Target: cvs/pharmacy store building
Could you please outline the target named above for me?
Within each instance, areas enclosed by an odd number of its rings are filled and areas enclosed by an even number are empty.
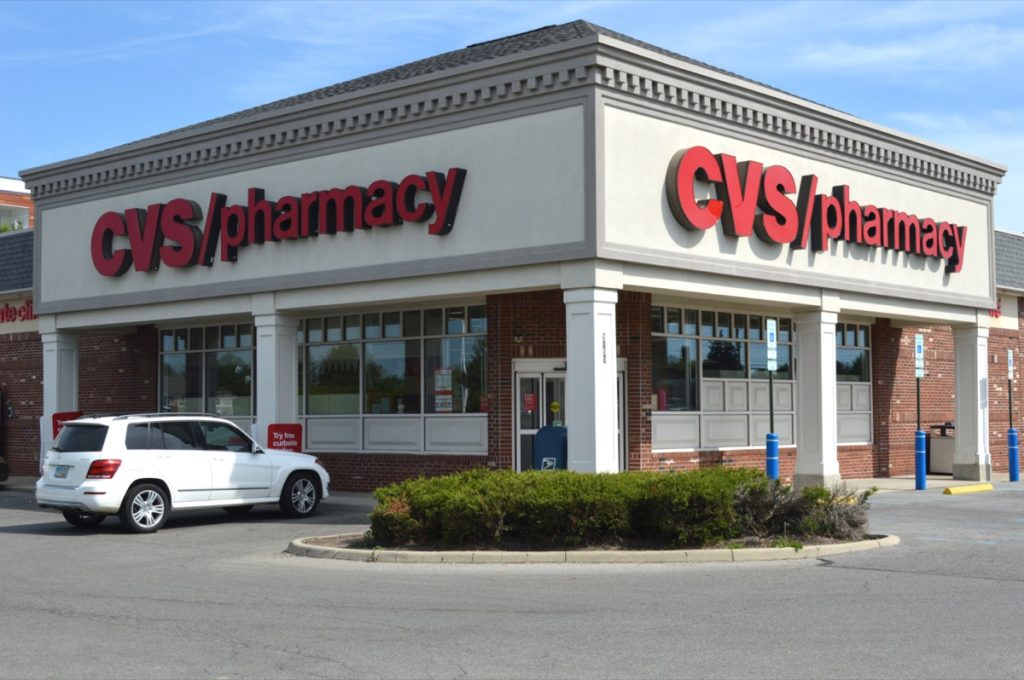
[[[913,472],[913,336],[925,335],[924,419],[956,422],[953,476],[986,480],[994,467],[989,415],[990,311],[996,307],[991,199],[1006,168],[923,142],[579,20],[481,44],[88,156],[23,172],[37,204],[34,303],[42,346],[43,384],[40,447],[52,441],[52,414],[117,402],[124,389],[143,394],[139,409],[205,411],[231,418],[265,442],[269,424],[301,423],[303,450],[318,453],[341,489],[367,489],[388,481],[479,466],[532,468],[534,435],[546,423],[568,428],[568,467],[579,471],[672,470],[717,465],[762,466],[772,402],[783,476],[800,483]],[[81,338],[117,337],[126,357],[149,362],[140,381],[138,365],[85,370]],[[769,395],[765,331],[770,320],[778,327],[778,365]]]

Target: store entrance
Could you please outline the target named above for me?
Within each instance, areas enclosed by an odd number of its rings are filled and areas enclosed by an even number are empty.
[[[539,361],[515,361],[514,375],[516,423],[515,436],[515,470],[520,471],[533,469],[534,440],[540,428],[546,426],[557,426],[566,427],[571,438],[572,424],[566,421],[566,385],[565,360]],[[620,366],[617,376],[618,449],[621,469],[625,469],[625,429],[623,425],[625,368]]]

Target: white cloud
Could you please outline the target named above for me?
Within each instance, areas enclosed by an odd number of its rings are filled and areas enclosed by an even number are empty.
[[[1007,166],[1008,170],[996,193],[995,206],[995,223],[998,228],[1015,231],[1024,231],[1024,168],[1020,167],[1019,159],[1024,158],[1024,109],[1003,109],[985,112],[969,117],[957,114],[911,111],[891,114],[890,119],[902,129],[953,149]]]

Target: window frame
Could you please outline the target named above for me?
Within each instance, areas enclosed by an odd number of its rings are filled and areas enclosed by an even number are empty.
[[[185,379],[188,380],[188,356],[200,356],[199,370],[201,407],[198,411],[220,417],[252,423],[255,419],[257,406],[257,360],[255,327],[253,321],[240,321],[190,326],[160,327],[157,333],[158,365],[158,407],[161,412],[172,413],[193,412],[188,408],[176,411],[168,409],[165,391],[165,357],[180,356],[185,359]],[[210,383],[209,372],[216,369],[216,358],[219,354],[228,353],[249,354],[249,375],[248,414],[220,414],[211,402],[215,397],[209,394]],[[230,335],[225,335],[225,329],[231,329]]]

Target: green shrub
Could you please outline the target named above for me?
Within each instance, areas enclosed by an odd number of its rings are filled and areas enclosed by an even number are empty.
[[[866,525],[868,492],[856,495],[842,487],[831,490],[813,486],[798,492],[751,469],[715,468],[684,473],[629,472],[614,474],[588,474],[565,471],[491,471],[481,468],[446,476],[408,480],[376,490],[377,506],[372,512],[369,541],[382,546],[434,546],[540,548],[572,548],[584,546],[637,544],[664,547],[697,547],[743,537],[773,538],[823,536],[846,540],[862,536]]]
[[[737,489],[764,475],[752,469],[711,468],[685,473],[653,473],[635,507],[633,521],[639,538],[652,540],[668,546],[701,546],[741,535],[742,523],[737,515],[734,500]]]

